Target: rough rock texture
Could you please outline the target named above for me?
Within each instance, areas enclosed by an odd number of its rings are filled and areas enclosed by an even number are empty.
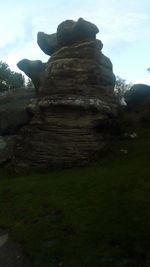
[[[68,167],[78,165],[82,165],[97,158],[101,152],[105,149],[108,143],[112,121],[116,113],[116,106],[114,94],[115,77],[113,73],[111,61],[107,57],[102,54],[101,50],[103,46],[101,41],[96,39],[97,27],[93,24],[80,18],[77,22],[71,21],[65,21],[58,26],[57,32],[54,38],[57,36],[57,42],[48,37],[44,39],[44,35],[40,35],[43,41],[38,41],[44,52],[52,54],[46,66],[38,94],[38,98],[32,101],[27,108],[32,117],[30,123],[22,128],[19,133],[15,149],[15,163],[16,169],[23,168],[26,170],[31,168]],[[59,47],[55,45],[58,41]]]
[[[78,44],[70,45],[72,46],[62,48],[52,55],[49,61],[48,66],[46,70],[45,77],[43,84],[43,90],[41,90],[41,95],[58,94],[65,94],[85,95],[90,97],[93,96],[100,97],[102,100],[104,94],[106,98],[111,98],[113,93],[113,87],[115,82],[115,78],[112,72],[112,65],[109,59],[103,55],[100,51],[102,45],[100,41],[96,40],[96,41],[87,42],[83,42]]]
[[[23,167],[26,169],[29,167],[43,168],[56,167],[69,167],[77,164],[82,165],[96,158],[101,150],[105,147],[108,134],[107,130],[112,126],[110,122],[112,115],[112,110],[107,103],[94,98],[89,99],[84,97],[77,98],[73,97],[69,99],[59,99],[57,96],[53,98],[51,97],[45,99],[41,99],[38,103],[33,103],[30,107],[34,115],[30,125],[23,128],[22,129],[18,138],[16,150],[16,158],[18,167]]]
[[[2,95],[0,95],[0,166],[5,164],[12,160],[14,156],[14,148],[15,144],[16,136],[20,128],[24,125],[28,124],[31,118],[30,114],[26,109],[29,103],[30,99],[35,97],[35,89],[26,90],[24,89],[18,89],[20,90],[15,90]]]
[[[30,119],[30,115],[27,111],[26,109],[31,99],[35,97],[35,89],[27,89],[27,90],[23,88],[23,89],[16,90],[9,92],[4,95],[0,95],[0,135],[9,135],[16,134],[16,133],[23,125],[28,124],[28,123]]]

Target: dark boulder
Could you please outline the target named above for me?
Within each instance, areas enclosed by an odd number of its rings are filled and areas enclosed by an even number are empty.
[[[79,18],[77,22],[76,22],[72,20],[67,20],[63,22],[58,26],[57,31],[57,38],[58,42],[61,46],[68,45],[78,42],[97,39],[96,38],[96,35],[99,31],[96,25],[81,18]]]
[[[50,55],[51,55],[57,51],[60,47],[58,44],[57,38],[57,34],[56,33],[52,34],[50,34],[50,35],[43,32],[38,32],[37,37],[37,42],[39,46],[45,54]]]
[[[150,104],[150,86],[149,86],[145,84],[136,84],[132,86],[130,90],[126,92],[124,97],[126,102],[129,108],[130,107],[135,107],[141,105],[143,105],[149,102]]]
[[[32,61],[27,59],[23,59],[17,63],[18,68],[24,72],[32,81],[36,89],[38,90],[42,84],[43,79],[43,75],[46,67],[46,64],[39,60],[36,60]]]
[[[130,90],[125,93],[125,100],[127,104],[126,108],[126,112],[124,112],[124,124],[128,126],[127,127],[135,131],[135,130],[139,131],[138,130],[144,127],[145,128],[149,128],[150,126],[150,86],[143,84],[136,84],[132,86]]]
[[[21,127],[26,124],[28,124],[30,119],[31,119],[31,115],[28,113],[26,109],[29,104],[30,100],[30,99],[35,98],[35,88],[27,89],[21,88],[23,89],[18,89],[10,91],[11,92],[6,92],[6,94],[0,96],[0,135],[9,135],[16,134]]]
[[[26,109],[29,104],[30,100],[35,97],[35,89],[27,89],[21,88],[23,89],[19,89],[13,90],[2,95],[0,95],[0,165],[1,167],[7,164],[13,160],[14,156],[14,150],[16,139],[16,137],[19,131],[23,126],[28,124],[31,119],[31,113],[27,112],[27,109]]]

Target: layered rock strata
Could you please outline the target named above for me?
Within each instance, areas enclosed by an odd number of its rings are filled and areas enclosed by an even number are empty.
[[[115,77],[113,73],[111,61],[105,56],[101,52],[103,46],[101,41],[95,38],[99,30],[95,25],[80,18],[77,22],[68,20],[59,25],[56,33],[50,35],[42,33],[38,33],[38,44],[44,52],[51,56],[40,72],[35,73],[35,63],[34,66],[34,71],[30,70],[30,79],[34,73],[33,80],[36,75],[40,81],[37,86],[37,98],[31,102],[27,109],[32,116],[30,123],[22,128],[19,133],[15,149],[15,167],[28,169],[33,168],[65,167],[80,165],[84,164],[98,157],[108,143],[108,138],[112,121],[116,113],[116,106],[114,94]],[[32,66],[31,62],[26,68],[26,75],[28,72],[27,68]]]

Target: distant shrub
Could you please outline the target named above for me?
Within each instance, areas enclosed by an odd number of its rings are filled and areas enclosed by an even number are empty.
[[[25,87],[25,81],[24,76],[20,73],[15,72],[10,70],[10,69],[7,63],[0,61],[0,93],[7,91],[12,89]]]

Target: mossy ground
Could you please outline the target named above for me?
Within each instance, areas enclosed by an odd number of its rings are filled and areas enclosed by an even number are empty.
[[[115,141],[112,146],[111,151],[106,157],[98,162],[87,167],[60,171],[54,171],[47,174],[35,174],[24,177],[1,177],[0,184],[0,227],[8,227],[11,238],[20,243],[24,251],[30,258],[32,263],[30,267],[52,267],[56,266],[73,267],[121,267],[125,266],[130,267],[149,267],[150,265],[150,161],[150,130],[140,134],[137,139],[122,139]],[[129,152],[127,154],[123,153],[125,149]]]

